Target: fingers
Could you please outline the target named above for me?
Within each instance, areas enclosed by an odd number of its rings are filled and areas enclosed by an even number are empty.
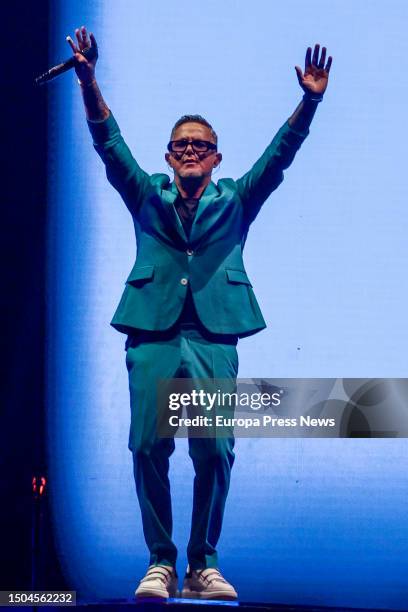
[[[311,47],[308,47],[306,52],[305,61],[305,73],[311,64]]]
[[[85,26],[80,27],[82,28],[77,28],[75,31],[75,35],[78,43],[78,47],[80,51],[82,51],[86,48],[90,46],[90,43],[88,39],[87,32]]]
[[[321,69],[323,69],[325,64],[326,54],[326,47],[323,47],[319,63],[318,62],[318,67]]]
[[[91,46],[97,48],[97,45],[96,40],[93,34],[93,33],[90,32],[89,37],[90,35]]]
[[[81,30],[82,44],[85,46],[83,47],[89,46],[88,41],[87,34],[85,26],[82,26]]]
[[[329,56],[325,67],[327,48],[322,46],[321,56],[319,61],[319,54],[320,46],[319,44],[315,44],[312,58],[312,48],[310,47],[307,48],[305,62],[305,73],[310,66],[314,66],[320,69],[323,69],[329,73],[332,62],[332,56]]]
[[[66,39],[71,48],[73,53],[83,55],[84,50],[92,47],[95,52],[92,57],[92,59],[98,58],[98,50],[96,41],[94,36],[91,32],[89,35],[89,39],[85,25],[80,28],[75,29],[76,44],[70,36],[67,36]]]
[[[77,29],[75,29],[75,34],[77,41],[78,48],[81,49],[81,45],[82,41],[81,38],[80,31],[77,27]]]
[[[301,68],[299,66],[295,66],[295,70],[297,75],[298,81],[300,85],[302,84],[303,76]]]
[[[79,50],[75,45],[71,37],[68,35],[66,38],[66,40],[70,46],[74,54],[80,52]]]
[[[317,66],[318,62],[319,52],[320,46],[319,44],[315,44],[313,55],[312,62],[313,65]]]

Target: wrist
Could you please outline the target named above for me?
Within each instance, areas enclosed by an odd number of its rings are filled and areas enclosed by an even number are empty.
[[[310,92],[305,92],[303,96],[303,101],[308,102],[314,102],[318,103],[322,101],[323,99],[323,94],[314,93]]]
[[[89,81],[81,81],[78,77],[77,79],[78,85],[82,88],[84,88],[92,86],[96,81],[95,77],[94,77]]]

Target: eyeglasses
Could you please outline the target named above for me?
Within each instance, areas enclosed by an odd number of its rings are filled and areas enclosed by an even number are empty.
[[[192,148],[195,153],[205,153],[209,151],[217,151],[217,145],[208,141],[195,139],[194,140],[182,139],[179,140],[174,140],[169,142],[167,146],[169,152],[175,153],[181,155],[185,152],[189,144],[191,144]]]

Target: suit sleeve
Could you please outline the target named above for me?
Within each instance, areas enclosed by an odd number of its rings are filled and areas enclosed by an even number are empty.
[[[137,214],[149,184],[149,175],[144,171],[140,167],[132,155],[122,136],[118,125],[111,112],[109,116],[105,121],[97,122],[87,121],[93,140],[93,146],[105,164],[107,178],[112,185],[120,194],[129,210],[133,214]]]
[[[283,171],[290,166],[297,152],[304,140],[309,135],[309,129],[305,132],[299,132],[290,127],[287,120],[277,133],[263,154],[249,171],[236,181],[238,192],[244,207],[246,220],[248,225],[254,220],[263,204],[269,196],[280,184],[283,180],[284,176]]]

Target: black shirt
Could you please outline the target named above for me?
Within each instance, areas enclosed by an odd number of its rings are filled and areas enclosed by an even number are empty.
[[[188,238],[190,237],[191,230],[198,206],[199,198],[183,198],[179,195],[174,204],[175,208]],[[188,285],[186,298],[182,312],[179,321],[180,323],[185,324],[197,325],[198,318],[191,293],[190,285],[189,287]]]
[[[190,237],[191,228],[195,217],[198,205],[199,199],[197,198],[182,198],[180,195],[175,201],[174,205],[184,229],[185,232],[188,238]]]

